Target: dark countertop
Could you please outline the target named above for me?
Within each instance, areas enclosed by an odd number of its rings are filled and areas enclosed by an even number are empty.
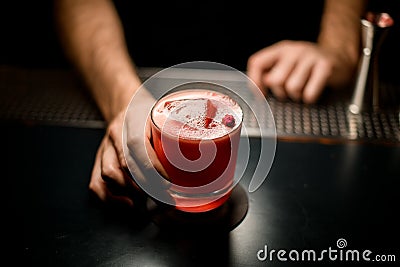
[[[269,250],[314,250],[319,253],[327,248],[337,249],[337,240],[343,237],[347,242],[347,249],[363,251],[367,249],[372,251],[371,257],[378,255],[395,255],[397,262],[400,258],[398,238],[400,225],[398,217],[400,163],[400,146],[353,143],[325,144],[316,142],[278,141],[275,159],[266,181],[256,192],[249,194],[249,210],[243,221],[233,230],[216,233],[210,230],[197,234],[194,228],[192,233],[183,234],[158,227],[144,211],[109,208],[104,206],[89,195],[88,184],[95,153],[103,134],[103,130],[55,126],[28,125],[12,123],[2,123],[0,127],[5,161],[3,165],[3,196],[5,205],[3,242],[7,247],[5,255],[15,262],[23,261],[24,266],[231,266],[286,266],[294,261],[281,262],[274,256],[273,261],[259,261],[256,253],[267,245]],[[257,158],[256,153],[251,155],[250,163],[241,184],[246,188]],[[330,261],[327,254],[321,263],[343,265],[344,261]],[[257,146],[259,139],[251,138],[251,144]],[[296,262],[308,266],[311,262]],[[381,266],[394,266],[387,262]],[[352,267],[356,262],[347,262]]]
[[[191,231],[167,228],[154,219],[148,209],[130,210],[106,206],[88,193],[88,186],[94,157],[105,130],[105,124],[96,106],[74,73],[61,69],[25,69],[2,66],[0,70],[0,134],[3,156],[2,170],[3,190],[2,197],[4,205],[2,236],[4,261],[10,260],[18,266],[235,266],[264,266],[311,265],[311,261],[280,261],[277,256],[279,250],[287,256],[313,251],[324,258],[318,263],[338,265],[365,265],[365,261],[330,260],[327,250],[338,250],[338,240],[348,244],[341,250],[343,255],[371,250],[370,258],[383,255],[387,261],[400,260],[398,205],[399,201],[400,154],[398,110],[385,113],[363,114],[360,121],[356,121],[356,136],[352,136],[353,125],[346,118],[346,101],[310,106],[287,102],[281,103],[271,99],[272,109],[276,120],[278,140],[273,164],[266,180],[257,191],[247,194],[246,190],[258,160],[260,140],[257,136],[250,137],[251,153],[249,163],[240,184],[242,198],[232,198],[231,211],[248,204],[247,212],[234,228],[223,227],[197,226]],[[265,247],[271,256],[263,262],[257,258],[265,256]],[[381,263],[379,266],[394,266],[393,262]]]

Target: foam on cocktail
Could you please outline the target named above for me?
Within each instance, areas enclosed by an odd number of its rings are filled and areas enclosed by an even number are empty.
[[[224,136],[237,127],[237,122],[241,121],[242,111],[236,102],[230,98],[224,95],[212,92],[206,92],[202,91],[190,90],[190,92],[184,92],[177,95],[172,95],[161,101],[157,105],[154,110],[153,117],[154,123],[165,133],[188,139],[213,139]]]

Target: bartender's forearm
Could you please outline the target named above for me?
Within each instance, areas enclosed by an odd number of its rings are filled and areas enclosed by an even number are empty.
[[[122,26],[117,13],[111,1],[105,0],[57,0],[55,10],[61,36],[61,40],[64,46],[68,57],[81,73],[88,85],[105,119],[109,121],[128,105],[132,95],[141,84],[127,50]]]
[[[360,22],[361,17],[365,11],[367,0],[326,0],[324,12],[322,17],[320,34],[317,42],[323,47],[332,51],[339,51],[339,56],[343,56],[345,60],[352,64],[356,63],[359,56],[360,34],[361,25]]]

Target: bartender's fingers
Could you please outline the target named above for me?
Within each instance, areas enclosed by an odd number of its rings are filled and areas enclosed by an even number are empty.
[[[122,139],[124,123],[123,125],[124,117],[122,111],[110,125],[108,129],[108,134],[117,158],[118,159],[113,159],[114,161],[118,160],[118,162],[114,162],[112,166],[107,167],[102,170],[109,173],[109,175],[104,177],[112,176],[116,176],[118,180],[115,182],[122,181],[120,176],[113,166],[117,166],[117,163],[119,163],[119,168],[123,175],[124,179],[124,183],[118,184],[121,186],[125,186],[127,185],[135,190],[140,191],[140,187],[136,184],[136,179],[144,179],[143,174],[139,170],[136,163],[128,154],[126,157],[123,147],[123,137]],[[149,149],[152,149],[151,144]],[[112,154],[110,151],[110,155],[111,158]],[[112,163],[109,160],[108,163]],[[105,155],[108,155],[106,152]]]
[[[101,164],[101,175],[104,181],[112,185],[115,185],[119,187],[123,188],[127,186],[127,182],[124,176],[124,173],[121,167],[117,154],[116,150],[110,139],[106,138],[103,149]]]
[[[104,144],[107,138],[105,138],[102,143],[97,152],[94,165],[92,171],[92,173],[89,185],[89,190],[97,196],[101,200],[104,202],[113,202],[122,203],[132,207],[134,204],[131,198],[127,196],[121,195],[116,195],[112,192],[110,188],[110,184],[104,180],[102,176],[101,163],[104,150]]]
[[[287,98],[287,95],[284,87],[282,86],[278,86],[276,85],[272,87],[264,86],[266,89],[263,90],[271,90],[271,91],[276,98],[280,100],[283,100]],[[270,74],[266,73],[263,76],[263,84],[265,85],[269,83],[269,79],[268,75]]]
[[[279,53],[277,53],[278,48],[275,44],[273,46],[265,48],[257,52],[249,57],[247,64],[247,74],[250,79],[256,84],[259,89],[261,89],[264,94],[267,94],[267,89],[264,82],[265,78],[265,75],[276,62],[279,56]]]
[[[297,64],[297,58],[294,56],[287,57],[283,57],[279,59],[269,72],[265,75],[264,84],[271,89],[273,93],[277,98],[282,100],[285,99],[287,94],[286,89],[286,82],[295,68]]]
[[[117,123],[110,126],[108,131],[109,135],[109,142],[108,140],[109,145],[105,147],[103,155],[102,167],[102,171],[103,179],[106,179],[114,177],[113,182],[119,186],[123,188],[127,187],[128,190],[132,189],[136,190],[140,190],[140,189],[133,179],[129,169],[127,160],[124,154],[122,140],[122,128],[121,124]]]
[[[141,169],[142,167],[142,172],[145,172],[154,168],[159,172],[162,176],[167,177],[166,172],[158,158],[150,141],[151,135],[150,122],[148,121],[145,125],[145,130],[135,134],[132,134],[135,132],[133,128],[131,132],[130,130],[131,135],[128,135],[127,141],[127,145],[130,152],[130,156],[132,156],[134,160],[138,164]],[[129,123],[128,123],[126,127],[135,127]]]
[[[120,113],[114,120],[110,125],[108,128],[108,134],[113,145],[116,151],[118,160],[121,166],[124,170],[128,170],[127,165],[125,158],[122,141],[123,128],[124,114]]]
[[[306,103],[315,103],[321,95],[324,89],[328,79],[331,75],[332,71],[332,66],[328,60],[319,60],[312,69],[310,77],[304,89],[303,96],[303,101]]]
[[[285,87],[287,95],[293,100],[298,101],[302,100],[303,96],[304,89],[310,77],[314,62],[314,57],[305,57],[297,62],[295,67],[285,83]]]

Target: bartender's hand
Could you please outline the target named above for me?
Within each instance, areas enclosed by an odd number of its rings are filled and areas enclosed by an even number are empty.
[[[127,124],[129,134],[127,138],[130,145],[130,150],[134,152],[134,157],[129,157],[125,158],[123,148],[123,142],[122,138],[125,115],[125,110],[123,110],[113,119],[110,122],[105,135],[97,152],[89,186],[89,189],[103,201],[110,203],[121,203],[131,207],[135,206],[135,200],[144,199],[144,193],[140,189],[132,178],[130,170],[136,179],[146,179],[143,175],[143,170],[154,168],[164,176],[165,172],[157,158],[150,142],[151,134],[147,123],[148,117],[145,111],[149,106],[153,104],[153,99],[146,96],[141,97],[140,105],[130,109],[127,115]],[[127,159],[129,161],[130,171],[128,168]]]
[[[277,98],[281,100],[289,98],[295,101],[302,101],[306,103],[315,103],[319,98],[326,86],[330,86],[334,88],[338,88],[347,84],[351,79],[355,64],[348,60],[344,56],[340,54],[343,51],[328,50],[323,48],[316,43],[301,41],[291,41],[285,40],[263,49],[252,55],[249,59],[247,69],[247,74],[254,82],[266,94],[269,89]]]

